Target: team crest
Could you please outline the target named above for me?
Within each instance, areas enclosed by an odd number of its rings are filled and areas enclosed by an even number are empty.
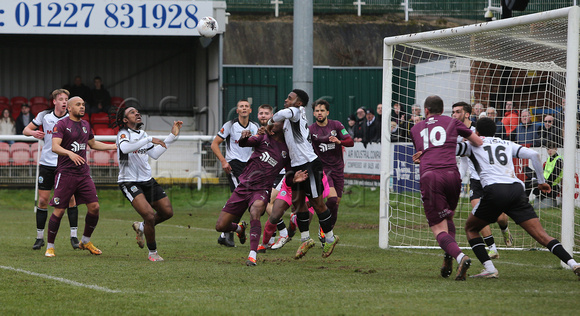
[[[281,154],[284,159],[287,158],[287,152],[286,151],[282,151]]]
[[[286,196],[287,192],[285,191],[281,191],[280,194],[282,196]]]
[[[335,130],[333,130],[330,132],[331,136],[332,136],[336,137],[337,133]]]
[[[87,131],[86,127],[83,126],[82,129],[84,133],[87,133]]]
[[[54,197],[54,199],[53,199],[55,204],[58,205],[60,203],[60,199],[58,197]]]
[[[54,126],[53,131],[53,133],[56,133],[57,131],[57,126]]]
[[[125,139],[126,137],[126,135],[125,134],[121,134],[120,137],[121,139]]]
[[[38,181],[39,184],[42,184],[44,180],[42,176],[39,176]]]
[[[131,189],[132,192],[135,193],[138,191],[137,187],[136,186],[132,186]]]

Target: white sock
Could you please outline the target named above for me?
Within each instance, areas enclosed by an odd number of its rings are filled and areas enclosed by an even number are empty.
[[[140,222],[139,225],[139,230],[142,232],[144,232],[144,222]]]
[[[77,235],[78,227],[71,227],[71,231],[70,235],[71,239],[73,237],[77,237]]]
[[[279,231],[280,237],[286,237],[288,236],[288,232],[287,228],[283,228],[285,229]]]
[[[326,242],[330,243],[334,242],[335,238],[334,237],[333,230],[328,231],[330,232],[325,233],[325,238]]]
[[[573,259],[569,259],[571,260],[568,260],[567,264],[571,267],[569,268],[575,268],[573,267],[579,264]]]
[[[84,244],[86,244],[90,242],[90,237],[87,237],[83,235],[81,239],[81,242]]]
[[[251,250],[249,254],[249,257],[254,259],[255,260],[257,256],[257,252],[253,250]]]
[[[54,243],[47,243],[47,249],[52,248],[54,248]]]
[[[457,257],[456,260],[458,264],[460,264],[462,259],[465,255],[464,253],[460,253]]]
[[[497,252],[497,248],[495,243],[489,246],[489,250],[491,250],[495,252]]]
[[[224,232],[222,232],[220,236],[221,238],[225,238],[226,237]]]
[[[308,240],[309,239],[310,239],[309,231],[303,231],[305,232],[300,232],[301,236],[301,241],[303,242]]]
[[[37,229],[37,239],[44,239],[44,229]]]
[[[152,250],[154,251],[150,250],[149,251],[149,255],[157,254],[157,250]]]
[[[274,244],[276,242],[275,237],[271,237],[268,243],[270,245]]]
[[[491,260],[488,260],[483,263],[484,267],[486,270],[491,272],[492,271],[497,271]]]

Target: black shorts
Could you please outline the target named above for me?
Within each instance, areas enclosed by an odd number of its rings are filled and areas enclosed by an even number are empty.
[[[282,179],[284,179],[285,174],[278,174],[275,179],[272,187],[278,191],[280,191],[282,184]]]
[[[307,171],[309,178],[302,182],[292,184],[292,191],[296,192],[300,190],[304,191],[306,195],[309,199],[316,198],[322,196],[324,189],[323,180],[323,167],[322,163],[319,158],[318,158],[313,161],[299,166],[293,167],[292,168],[295,172],[300,170]]]
[[[163,198],[168,197],[163,189],[157,182],[153,177],[149,181],[139,182],[123,182],[119,183],[119,187],[124,194],[127,199],[131,202],[140,194],[144,194],[145,198],[150,204]]]
[[[470,201],[474,200],[475,199],[480,199],[483,195],[483,188],[481,184],[480,180],[475,179],[471,178],[470,181]]]
[[[239,184],[239,176],[242,174],[245,167],[247,163],[246,162],[242,162],[234,159],[229,162],[231,168],[231,172],[228,176],[228,181],[230,186],[230,190],[232,193]]]
[[[474,207],[473,212],[474,216],[491,223],[494,223],[502,212],[507,214],[511,218],[518,224],[530,219],[538,217],[528,199],[523,188],[522,184],[516,182],[511,184],[495,184],[489,185],[483,188],[483,195],[479,203]]]
[[[56,171],[57,167],[46,166],[44,165],[40,165],[39,168],[39,176],[37,180],[38,182],[38,189],[41,190],[46,190],[50,191],[54,187],[54,183]]]

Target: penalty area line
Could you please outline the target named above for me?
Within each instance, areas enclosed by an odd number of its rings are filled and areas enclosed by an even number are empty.
[[[68,284],[73,286],[82,287],[94,290],[110,293],[121,293],[124,291],[119,290],[115,290],[104,287],[89,284],[85,284],[75,281],[62,278],[34,272],[16,268],[5,266],[0,265],[0,268],[11,271],[18,272],[34,276],[52,280]]]

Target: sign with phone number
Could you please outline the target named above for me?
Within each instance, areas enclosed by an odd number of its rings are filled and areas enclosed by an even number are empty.
[[[13,34],[67,34],[90,35],[158,35],[181,36],[198,36],[197,25],[200,18],[213,15],[213,1],[187,1],[183,0],[161,1],[139,0],[123,0],[119,1],[105,0],[80,1],[74,0],[22,1],[11,0],[0,0],[0,33]]]

